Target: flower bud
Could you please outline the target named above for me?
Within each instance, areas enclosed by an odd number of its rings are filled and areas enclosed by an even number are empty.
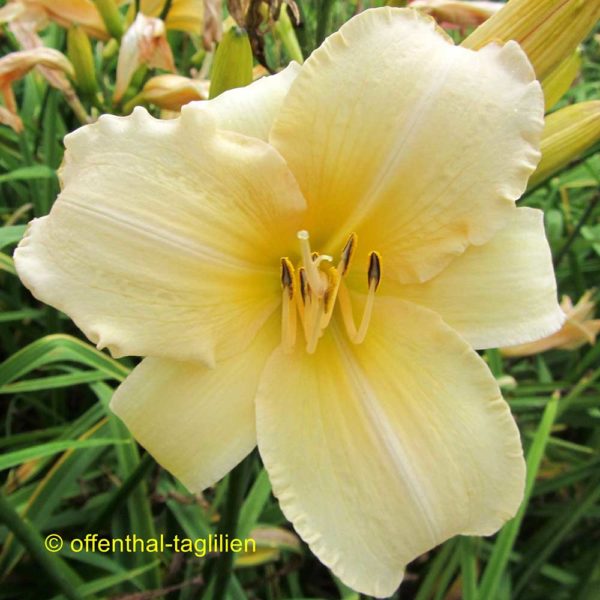
[[[563,96],[569,89],[579,74],[581,69],[581,56],[579,50],[577,50],[572,54],[555,69],[541,82],[544,91],[545,101],[545,107],[548,112]]]
[[[144,86],[141,96],[142,101],[154,104],[162,109],[174,111],[179,111],[182,106],[192,101],[205,100],[208,98],[209,82],[205,80],[197,80],[173,74],[162,74],[154,77],[148,80]]]
[[[287,12],[285,3],[281,8],[279,18],[274,24],[273,30],[276,37],[280,40],[287,52],[290,58],[301,64],[304,59],[302,53],[293,25]]]
[[[191,34],[198,35],[202,34],[203,26],[203,4],[204,0],[173,0],[165,19],[162,15],[165,5],[165,0],[141,0],[140,5],[140,12],[146,15],[153,17],[163,18],[167,29],[183,31]],[[129,20],[133,20],[135,13],[134,4],[132,1],[128,15]]]
[[[99,12],[106,27],[111,36],[119,40],[122,36],[124,32],[123,18],[115,1],[116,0],[94,0],[94,3]]]
[[[473,49],[478,49],[491,42],[514,40],[520,44],[527,54],[535,70],[538,79],[543,80],[556,68],[572,54],[580,43],[587,35],[600,17],[600,2],[596,0],[511,0],[506,6],[478,28],[462,42],[462,46]]]
[[[166,32],[164,22],[158,18],[148,17],[139,12],[137,17],[125,34],[122,39],[117,66],[117,75],[113,101],[118,102],[125,92],[136,70],[141,66],[156,67],[175,72],[175,65],[171,49],[166,38]]]
[[[69,29],[67,36],[67,54],[74,68],[76,86],[82,93],[88,96],[93,96],[97,90],[97,85],[94,61],[92,49],[89,38],[79,26],[74,26]]]
[[[600,140],[600,101],[589,101],[572,105],[557,111],[547,116],[541,144],[542,159],[536,170],[529,181],[529,188],[534,187],[544,181],[576,159]]]
[[[252,80],[253,55],[248,35],[241,27],[233,26],[223,36],[216,51],[211,74],[210,98],[214,98],[227,90],[248,85]]]

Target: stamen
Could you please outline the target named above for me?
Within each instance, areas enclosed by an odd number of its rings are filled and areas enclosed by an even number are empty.
[[[344,282],[341,279],[338,291],[338,297],[340,309],[345,328],[349,338],[352,340],[356,337],[357,331],[354,320],[351,302],[348,290]]]
[[[324,297],[324,312],[321,321],[321,326],[324,330],[330,323],[338,294],[341,278],[339,268],[335,268],[331,267],[329,271],[329,285]]]
[[[296,295],[296,303],[304,333],[305,339],[308,339],[308,331],[306,313],[308,309],[306,308],[310,303],[310,287],[308,284],[304,267],[300,267],[298,270],[298,287],[300,293]]]
[[[369,262],[368,277],[369,289],[364,307],[360,325],[357,330],[355,325],[349,293],[345,283],[342,281],[339,288],[338,295],[340,306],[345,327],[350,338],[353,343],[358,344],[362,343],[366,336],[371,317],[374,304],[375,294],[381,278],[381,261],[379,253],[372,251],[369,255]]]
[[[324,296],[324,316],[332,313],[335,303],[337,292],[337,288],[339,287],[340,277],[339,271],[335,268],[331,267],[328,272],[329,284]],[[323,325],[326,326],[329,321]]]
[[[283,289],[288,291],[290,298],[292,298],[294,294],[294,280],[293,275],[294,269],[292,264],[290,260],[286,257],[281,257],[281,284]]]
[[[371,286],[373,282],[376,290],[378,288],[381,277],[381,257],[379,253],[375,251],[372,251],[369,256],[368,281],[369,289]]]
[[[281,258],[281,282],[283,290],[282,309],[282,344],[285,351],[291,351],[295,345],[297,323],[296,308],[300,316],[308,353],[314,353],[324,331],[331,321],[337,299],[339,299],[340,310],[345,327],[352,342],[358,344],[364,342],[372,314],[375,295],[381,280],[381,258],[378,252],[370,252],[367,272],[368,290],[359,327],[355,323],[350,295],[343,278],[348,272],[356,249],[357,235],[352,233],[345,244],[337,267],[330,266],[326,271],[320,268],[324,261],[332,262],[334,258],[325,254],[320,254],[311,250],[309,232],[302,230],[297,233],[301,251],[301,262],[296,273],[288,257]]]
[[[296,320],[294,274],[294,269],[292,263],[286,256],[281,259],[281,282],[283,290],[282,297],[282,345],[285,352],[291,352],[294,348],[296,337],[296,328],[297,330]]]
[[[357,241],[357,237],[356,233],[352,233],[350,236],[343,249],[340,262],[338,265],[338,270],[342,277],[346,275],[349,269],[351,261],[353,257]]]
[[[305,303],[307,294],[309,293],[308,288],[308,283],[306,277],[306,273],[304,267],[300,267],[298,270],[299,283],[300,291],[300,297],[303,303]]]
[[[369,262],[368,277],[369,289],[360,326],[356,335],[352,341],[357,344],[362,343],[366,336],[371,317],[374,304],[375,294],[381,278],[381,259],[379,253],[372,251],[369,256]]]
[[[323,307],[323,299],[312,296],[309,308],[308,313],[305,312],[307,325],[306,349],[307,353],[311,354],[315,352],[317,344],[321,331],[321,318]]]

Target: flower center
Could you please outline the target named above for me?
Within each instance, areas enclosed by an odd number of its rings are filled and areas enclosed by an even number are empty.
[[[309,232],[302,230],[297,233],[300,246],[300,261],[296,270],[288,257],[281,258],[282,310],[282,343],[285,350],[289,352],[296,346],[297,315],[299,315],[308,353],[314,353],[319,339],[331,320],[336,301],[338,299],[344,325],[350,340],[359,345],[365,339],[373,308],[375,293],[381,278],[381,257],[376,251],[370,252],[367,274],[368,292],[360,324],[357,329],[355,324],[349,292],[344,280],[349,270],[358,239],[355,233],[351,234],[341,253],[340,261],[337,266],[329,264],[323,269],[324,263],[332,263],[334,259],[330,256],[311,251]]]

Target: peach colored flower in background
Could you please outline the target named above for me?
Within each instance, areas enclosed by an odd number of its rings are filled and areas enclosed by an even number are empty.
[[[145,84],[140,95],[140,100],[154,104],[163,109],[174,111],[179,111],[183,105],[196,100],[205,100],[208,98],[210,83],[208,80],[202,80],[194,79],[173,74],[163,74],[150,78]]]
[[[560,330],[551,335],[536,341],[525,344],[500,349],[503,355],[509,357],[518,357],[532,355],[553,349],[574,350],[586,344],[593,345],[600,330],[600,319],[593,319],[596,303],[591,298],[595,290],[587,290],[575,306],[567,295],[562,297],[561,306],[566,315],[566,321]]]
[[[504,7],[504,3],[488,1],[434,0],[414,0],[409,6],[432,16],[439,22],[445,25],[454,25],[462,28],[475,27],[484,22]]]
[[[41,57],[46,51],[57,52],[56,50],[46,47],[38,32],[46,27],[53,14],[46,10],[47,6],[44,2],[22,1],[8,3],[0,9],[0,22],[8,23],[10,30],[24,51],[33,51],[39,53]],[[61,91],[69,105],[82,123],[88,122],[89,118],[74,89],[66,75],[73,76],[72,67],[69,62],[69,69],[55,68],[44,64],[43,60],[35,67],[51,86]],[[76,0],[69,0],[65,2],[58,2],[53,5],[55,10],[62,14],[67,14],[71,8],[74,19],[83,18],[82,13],[90,10],[89,3]],[[18,131],[22,129],[22,122],[16,114],[16,104],[11,110],[14,114],[14,118],[2,119],[0,121]],[[89,24],[89,19],[83,19]],[[93,4],[91,8],[95,11]]]
[[[344,25],[304,62],[209,101],[189,103],[178,120],[156,120],[140,107],[129,117],[108,116],[67,136],[61,193],[49,216],[33,221],[14,256],[18,275],[36,297],[66,312],[93,342],[117,355],[147,356],[115,393],[111,406],[145,448],[193,492],[216,483],[257,445],[284,513],[321,561],[347,584],[368,595],[387,596],[399,585],[405,564],[453,535],[491,535],[515,514],[522,499],[525,469],[518,429],[488,367],[474,350],[529,342],[554,333],[564,323],[541,211],[515,206],[538,162],[545,99],[527,58],[516,42],[489,45],[477,51],[454,46],[430,19],[410,10],[384,8],[365,11]]]
[[[44,47],[38,47],[28,50],[13,52],[0,58],[0,93],[4,99],[5,109],[0,114],[0,122],[7,124],[17,131],[21,131],[23,126],[21,121],[17,114],[17,104],[12,88],[13,82],[22,78],[31,70],[36,67],[43,67],[49,71],[54,72],[58,71],[64,79],[64,72],[73,75],[73,67],[67,58],[59,51]],[[60,78],[56,87],[60,87]],[[54,82],[53,78],[50,83]]]
[[[119,101],[125,92],[136,70],[142,65],[159,68],[175,72],[174,58],[166,37],[166,30],[164,22],[158,18],[148,17],[141,13],[138,13],[135,20],[122,38],[118,58],[116,82],[114,94],[114,102]]]
[[[16,22],[17,24],[31,22],[33,16],[37,20],[39,29],[46,22],[50,20],[64,27],[68,27],[74,24],[78,25],[90,36],[101,39],[108,39],[109,36],[101,16],[92,0],[13,0],[0,9],[0,21]]]

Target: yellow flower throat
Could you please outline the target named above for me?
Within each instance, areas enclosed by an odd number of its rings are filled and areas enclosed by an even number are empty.
[[[299,315],[306,343],[306,351],[311,354],[315,352],[318,341],[331,321],[336,300],[338,300],[344,325],[350,340],[358,345],[365,339],[372,312],[375,294],[381,278],[381,258],[378,252],[373,251],[369,253],[368,277],[368,293],[360,324],[357,329],[354,320],[349,291],[343,279],[348,273],[357,242],[356,234],[352,233],[344,247],[337,267],[330,266],[325,271],[321,267],[324,262],[331,263],[334,257],[311,251],[309,232],[302,230],[296,234],[300,244],[300,262],[296,270],[288,257],[281,257],[282,311],[282,343],[285,351],[291,352],[295,346],[297,326],[297,314]]]

